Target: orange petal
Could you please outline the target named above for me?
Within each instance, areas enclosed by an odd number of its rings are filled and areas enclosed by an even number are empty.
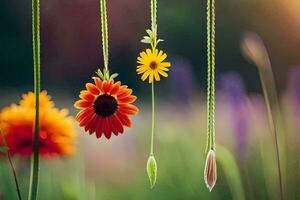
[[[103,93],[107,93],[111,91],[113,84],[113,80],[109,80],[111,81],[104,81],[102,85],[102,89]]]
[[[118,82],[114,84],[110,92],[111,95],[114,95],[118,93],[121,83],[119,80]]]
[[[95,95],[99,95],[100,91],[99,90],[95,85],[91,83],[87,83],[86,86],[87,90],[93,94]]]
[[[132,103],[136,101],[137,97],[135,96],[134,96],[130,95],[132,96],[127,96],[119,99],[117,100],[121,103]]]
[[[88,101],[84,100],[79,100],[75,102],[74,107],[78,109],[87,108],[91,107],[92,105],[93,107],[93,102]]]
[[[118,94],[118,96],[117,94],[118,99],[123,98],[132,94],[132,89],[126,89],[128,88],[121,90],[120,89]]]
[[[96,86],[99,90],[101,88],[102,82],[100,78],[96,77],[95,76],[94,81]]]
[[[88,101],[94,101],[95,97],[94,95],[87,91],[82,91],[79,96],[81,98]]]
[[[119,106],[118,110],[123,113],[129,115],[133,115],[137,114],[139,110],[138,109],[136,106],[129,104],[119,104]]]

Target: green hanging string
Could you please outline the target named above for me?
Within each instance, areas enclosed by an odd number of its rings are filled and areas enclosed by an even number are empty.
[[[207,142],[206,151],[207,153],[210,149],[214,150],[215,148],[215,0],[207,0],[207,65],[208,63],[207,72],[207,135]]]
[[[33,150],[34,152],[31,167],[30,185],[28,199],[31,200],[36,200],[37,198],[38,187],[39,177],[39,147],[38,143],[39,129],[39,105],[40,83],[40,1],[38,0],[32,0],[32,19],[33,51],[34,73],[34,90],[36,98],[35,99],[35,108],[36,106],[35,121],[34,133]]]
[[[157,0],[151,0],[151,26],[152,30],[155,34],[156,37],[157,35],[157,30],[156,32],[157,28]]]
[[[108,36],[108,30],[107,13],[106,0],[100,0],[100,7],[101,19],[101,23],[102,41],[103,54],[104,60],[104,66],[106,70],[107,71],[108,71],[109,53]]]

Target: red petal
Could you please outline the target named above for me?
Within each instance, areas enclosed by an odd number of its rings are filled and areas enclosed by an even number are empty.
[[[98,124],[96,130],[96,136],[97,138],[101,138],[103,131],[103,127],[104,121],[102,117],[100,117],[98,121]]]
[[[87,115],[79,121],[79,126],[82,127],[87,125],[92,118],[94,114],[95,113],[91,113]]]
[[[107,117],[105,118],[104,119],[104,134],[107,139],[110,139],[111,135],[111,128]]]
[[[89,133],[92,134],[94,133],[96,129],[98,124],[99,118],[97,115],[91,123],[91,126],[89,130]]]
[[[123,133],[124,131],[124,129],[121,123],[118,118],[114,115],[112,117],[112,124],[113,122],[115,129],[115,133],[114,131],[115,135],[118,135],[118,133]]]
[[[122,112],[117,111],[116,115],[121,123],[122,123],[122,125],[129,127],[131,127],[131,121],[128,117],[127,115],[120,113]]]
[[[86,122],[81,126],[84,126],[85,131],[91,130],[90,129],[90,128],[94,119],[96,118],[96,114],[93,114],[91,117],[86,119]]]
[[[80,121],[88,115],[91,114],[95,113],[94,112],[93,108],[87,108],[82,110],[77,114],[76,118],[79,122]]]
[[[91,93],[95,95],[99,95],[100,91],[99,90],[95,85],[91,83],[87,83],[86,86],[87,90]]]

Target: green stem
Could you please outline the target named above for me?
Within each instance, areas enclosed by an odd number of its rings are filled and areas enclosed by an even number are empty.
[[[152,120],[151,135],[151,142],[150,155],[153,155],[154,151],[153,152],[154,147],[153,149],[154,143],[154,137],[155,121],[155,104],[154,91],[155,93],[154,88],[154,80],[152,83]]]
[[[35,99],[35,106],[36,110],[35,115],[35,125],[34,129],[33,148],[33,152],[34,150],[31,166],[31,170],[30,183],[28,199],[31,200],[36,200],[37,198],[38,189],[39,175],[39,146],[38,142],[39,132],[39,105],[40,83],[40,1],[38,0],[32,0],[32,20],[33,42],[33,50],[34,72],[34,90],[36,98]]]
[[[272,112],[271,103],[269,95],[267,89],[265,77],[263,71],[264,68],[258,67],[259,74],[261,82],[265,100],[266,105],[269,124],[271,131],[274,135],[275,143],[276,155],[277,167],[278,175],[278,179],[280,191],[280,196],[282,200],[284,199],[283,190],[282,175],[280,161],[280,157],[278,140],[278,136],[277,129],[274,122],[275,115],[273,118]]]
[[[17,193],[19,200],[22,200],[21,193],[20,194],[20,189],[16,173],[16,170],[15,169],[12,161],[11,158],[9,151],[8,149],[7,153],[7,157],[11,168],[13,173],[15,183],[16,187]]]
[[[11,169],[13,173],[15,183],[16,187],[17,193],[19,200],[22,200],[20,190],[19,184],[15,168],[13,164],[9,150],[10,149],[7,149],[7,156]],[[8,148],[8,146],[6,140],[1,131],[0,130],[0,134],[2,138],[4,145]]]
[[[109,52],[108,39],[108,30],[107,13],[106,0],[100,0],[100,7],[101,19],[101,23],[102,41],[103,54],[104,60],[104,66],[107,71],[108,69]]]

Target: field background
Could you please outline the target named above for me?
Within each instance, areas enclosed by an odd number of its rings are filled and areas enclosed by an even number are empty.
[[[155,152],[158,164],[158,182],[154,189],[150,190],[145,168],[148,156],[150,137],[150,85],[141,81],[135,71],[137,55],[145,46],[139,42],[149,24],[150,18],[149,2],[145,0],[111,0],[107,2],[108,10],[110,57],[110,70],[121,74],[118,78],[131,87],[139,98],[137,104],[141,111],[139,115],[133,118],[134,124],[133,129],[127,129],[124,135],[112,138],[108,141],[90,136],[77,127],[78,137],[76,154],[72,157],[52,160],[42,160],[39,197],[44,200],[57,199],[102,199],[106,200],[125,199],[238,199],[278,199],[277,178],[273,135],[269,132],[257,68],[243,58],[240,48],[241,37],[248,31],[255,32],[262,37],[270,56],[281,103],[281,111],[283,118],[280,142],[286,200],[300,199],[299,131],[300,107],[300,20],[299,16],[300,4],[299,0],[282,1],[278,0],[239,0],[217,1],[217,120],[217,133],[218,181],[212,193],[207,192],[203,179],[203,171],[205,159],[206,125],[205,89],[206,85],[206,30],[205,1],[189,0],[190,1],[168,0],[159,1],[158,16],[158,34],[165,40],[160,47],[168,53],[172,66],[169,78],[161,81],[156,87],[157,119],[155,145]],[[85,83],[89,81],[98,67],[103,67],[98,0],[79,0],[65,1],[41,1],[41,15],[42,89],[48,91],[58,108],[68,108],[72,116],[77,115],[73,105]],[[0,5],[0,64],[1,68],[0,81],[0,109],[18,101],[22,94],[33,90],[33,71],[31,43],[31,0],[1,0]],[[11,174],[5,159],[0,159],[0,194],[6,199],[17,199]],[[27,195],[29,176],[29,161],[17,157],[13,159],[20,179],[23,197]]]

